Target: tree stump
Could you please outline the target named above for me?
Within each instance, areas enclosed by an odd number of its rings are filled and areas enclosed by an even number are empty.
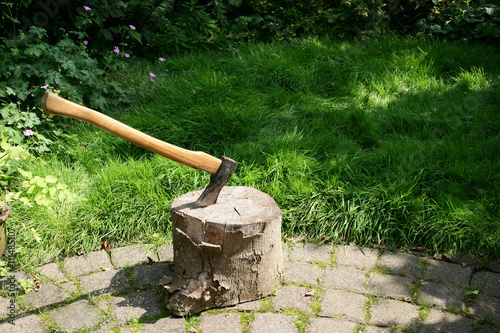
[[[233,186],[226,186],[222,190],[215,205],[204,207],[198,207],[194,204],[202,191],[190,192],[175,199],[171,206],[173,221],[174,270],[172,284],[168,287],[170,294],[166,301],[167,308],[173,315],[184,315],[190,313],[197,313],[210,308],[223,307],[254,300],[267,296],[280,287],[284,279],[281,240],[281,226],[282,212],[273,199],[268,195],[258,190],[249,187]]]

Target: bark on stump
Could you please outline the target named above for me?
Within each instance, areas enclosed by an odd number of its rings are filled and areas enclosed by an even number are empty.
[[[170,295],[166,300],[167,309],[174,315],[184,315],[190,313],[197,313],[210,308],[229,306],[266,297],[281,286],[284,278],[281,239],[281,226],[282,212],[273,199],[261,191],[248,187],[231,187],[227,186],[222,189],[216,205],[200,208],[194,204],[202,191],[189,192],[175,199],[171,206],[173,225],[174,267],[173,280],[169,288]]]

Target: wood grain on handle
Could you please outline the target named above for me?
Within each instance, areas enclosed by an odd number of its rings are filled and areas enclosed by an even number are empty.
[[[50,114],[66,116],[87,122],[148,150],[190,167],[208,172],[212,174],[216,173],[222,162],[221,160],[203,152],[187,150],[152,137],[126,125],[110,117],[89,108],[76,104],[47,91],[42,98],[42,104],[44,111]]]

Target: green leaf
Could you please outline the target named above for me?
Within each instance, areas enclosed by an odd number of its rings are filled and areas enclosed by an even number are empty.
[[[33,177],[32,173],[28,171],[25,171],[19,168],[18,169],[19,173],[24,177],[27,178],[32,179]]]
[[[48,183],[56,183],[57,181],[57,177],[56,177],[52,175],[49,175],[45,177],[45,182]]]

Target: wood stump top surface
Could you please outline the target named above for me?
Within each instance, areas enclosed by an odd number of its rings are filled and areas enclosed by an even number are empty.
[[[226,186],[221,191],[216,204],[205,207],[198,207],[195,203],[198,198],[201,194],[202,190],[187,193],[178,197],[172,202],[171,207],[173,213],[189,217],[192,222],[197,221],[203,224],[208,223],[212,225],[220,224],[219,228],[224,229],[229,232],[242,231],[245,236],[250,236],[261,230],[268,223],[276,220],[281,217],[282,212],[274,200],[267,194],[254,188],[241,186]]]

